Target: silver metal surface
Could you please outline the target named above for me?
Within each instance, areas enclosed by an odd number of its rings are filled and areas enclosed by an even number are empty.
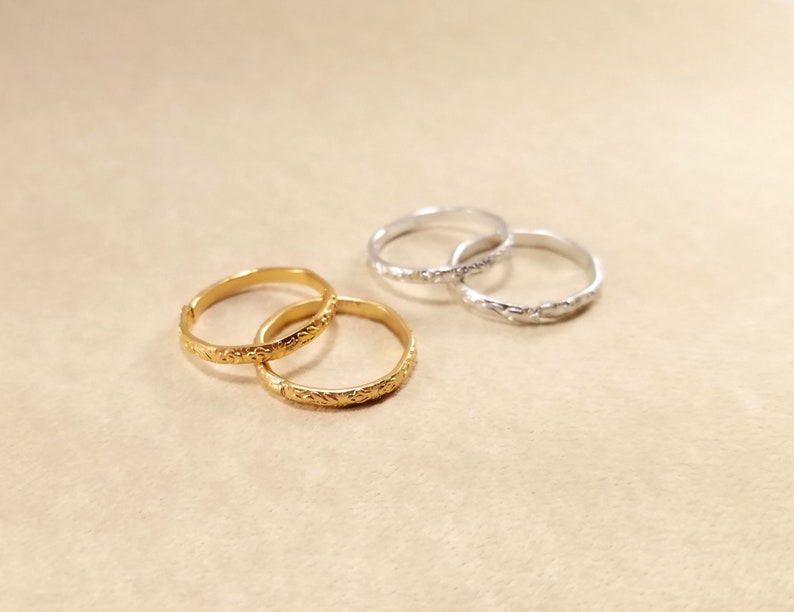
[[[603,275],[599,260],[583,247],[571,240],[548,230],[538,229],[512,229],[512,247],[544,249],[558,254],[571,260],[585,270],[588,274],[590,282],[585,288],[564,300],[544,302],[532,305],[506,303],[485,295],[473,289],[461,278],[450,286],[461,298],[465,304],[479,313],[488,317],[517,324],[537,324],[557,322],[572,316],[583,310],[597,298],[602,283]],[[460,244],[455,250],[451,259],[451,265],[456,266],[471,256],[475,256],[494,240],[485,237],[470,240]]]
[[[368,247],[369,261],[378,274],[396,281],[426,283],[448,283],[486,269],[506,253],[510,245],[510,231],[505,221],[496,215],[476,209],[460,207],[448,208],[425,208],[392,222],[376,231],[369,240]],[[473,260],[434,267],[408,267],[384,260],[380,254],[386,245],[401,236],[431,228],[447,228],[461,226],[472,227],[477,234],[477,240],[486,240],[491,245],[486,249],[481,249]]]

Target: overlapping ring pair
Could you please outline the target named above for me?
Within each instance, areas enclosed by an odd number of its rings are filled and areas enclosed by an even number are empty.
[[[398,313],[383,304],[369,300],[338,296],[330,284],[314,272],[301,268],[282,268],[275,267],[247,270],[222,280],[199,293],[182,309],[178,333],[183,345],[197,357],[212,362],[226,364],[255,364],[259,375],[266,388],[281,397],[300,403],[323,407],[344,407],[372,401],[396,390],[405,382],[416,362],[416,344],[413,332]],[[289,355],[317,337],[330,325],[337,313],[353,314],[382,323],[402,342],[404,349],[398,364],[387,374],[365,385],[333,389],[325,389],[299,384],[281,377],[270,367],[270,362]],[[195,321],[207,308],[233,295],[246,291],[252,286],[270,283],[297,283],[311,287],[321,293],[319,297],[289,305],[273,315],[262,324],[255,336],[253,343],[242,345],[217,345],[204,341],[192,333]],[[307,323],[291,333],[279,335],[286,327],[308,319]]]
[[[511,229],[501,217],[485,211],[471,208],[455,207],[451,208],[425,208],[390,223],[377,230],[369,240],[368,249],[370,264],[381,276],[397,281],[427,283],[448,283],[465,304],[480,314],[502,321],[518,324],[539,324],[560,321],[581,312],[597,298],[602,282],[602,270],[599,260],[583,247],[567,238],[545,229]],[[570,259],[587,272],[589,284],[573,295],[562,300],[551,300],[533,304],[523,304],[504,302],[478,292],[466,283],[466,277],[488,269],[514,247],[538,248],[551,251]],[[448,263],[438,267],[407,267],[386,260],[380,255],[386,245],[404,235],[432,228],[446,228],[461,225],[475,227],[477,236],[460,244],[454,250]]]

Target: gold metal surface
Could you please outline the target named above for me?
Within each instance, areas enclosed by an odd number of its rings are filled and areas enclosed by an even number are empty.
[[[413,332],[398,313],[383,304],[368,300],[339,296],[337,312],[364,317],[382,323],[397,336],[405,348],[397,365],[387,374],[365,385],[335,389],[324,389],[301,385],[285,379],[273,371],[269,363],[257,363],[257,371],[267,389],[291,401],[323,407],[345,407],[369,402],[380,398],[398,389],[408,377],[416,362],[416,344]],[[303,319],[315,312],[320,302],[318,298],[291,305],[274,315],[261,326],[256,335],[256,342],[266,342],[287,326]]]
[[[275,267],[248,270],[219,281],[196,295],[182,310],[178,333],[181,341],[188,350],[200,358],[211,362],[228,364],[259,363],[286,356],[312,340],[325,330],[333,318],[336,311],[337,299],[335,292],[329,283],[313,272],[300,268],[279,268]],[[305,317],[312,317],[308,323],[296,331],[282,337],[275,338],[271,336],[268,340],[248,345],[217,345],[206,342],[193,335],[191,331],[197,319],[206,309],[220,301],[247,290],[254,285],[267,283],[294,283],[307,285],[321,292],[321,297],[311,300],[314,308],[307,309]]]

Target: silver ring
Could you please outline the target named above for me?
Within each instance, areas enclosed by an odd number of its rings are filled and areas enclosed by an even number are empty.
[[[370,263],[378,274],[397,281],[431,283],[449,283],[466,275],[479,272],[489,267],[508,251],[511,239],[509,228],[503,219],[490,213],[476,209],[460,207],[426,208],[392,222],[376,231],[369,240],[368,249]],[[495,244],[489,248],[477,253],[476,259],[462,263],[454,263],[437,267],[417,268],[403,266],[384,260],[379,254],[386,245],[400,236],[430,228],[447,228],[461,225],[475,228],[479,235],[478,240],[483,239]]]
[[[492,318],[518,324],[534,324],[551,323],[570,317],[584,309],[597,298],[603,279],[602,269],[599,260],[583,247],[569,239],[547,230],[539,229],[512,229],[512,247],[538,248],[551,251],[573,261],[588,273],[590,282],[586,288],[563,300],[545,302],[534,305],[514,304],[502,302],[478,292],[465,283],[465,279],[461,278],[452,286],[462,299],[464,303],[479,313]],[[489,237],[468,240],[458,246],[451,257],[451,265],[455,266],[489,245]]]

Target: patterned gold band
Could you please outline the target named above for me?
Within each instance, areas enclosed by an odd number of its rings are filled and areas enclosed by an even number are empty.
[[[212,362],[230,364],[259,363],[286,356],[312,340],[325,330],[332,320],[336,311],[337,299],[335,292],[329,283],[313,272],[300,268],[261,268],[242,272],[217,282],[198,294],[182,309],[178,333],[183,345],[198,357]],[[321,297],[312,300],[313,309],[308,310],[304,318],[311,317],[310,321],[299,329],[283,337],[275,338],[248,345],[217,345],[206,342],[193,335],[191,331],[198,317],[208,308],[218,302],[248,289],[254,285],[267,283],[294,283],[307,285],[321,292]]]
[[[397,365],[387,374],[369,383],[359,386],[335,389],[323,389],[301,385],[287,380],[275,373],[269,362],[256,365],[259,375],[267,389],[289,400],[322,407],[345,407],[375,400],[396,390],[405,382],[416,362],[416,345],[413,333],[400,315],[390,308],[374,301],[340,296],[338,300],[338,312],[369,318],[383,324],[396,335],[405,348]],[[313,299],[288,306],[273,316],[261,326],[256,335],[256,342],[266,342],[287,326],[304,319],[316,311],[320,303],[320,299]]]

